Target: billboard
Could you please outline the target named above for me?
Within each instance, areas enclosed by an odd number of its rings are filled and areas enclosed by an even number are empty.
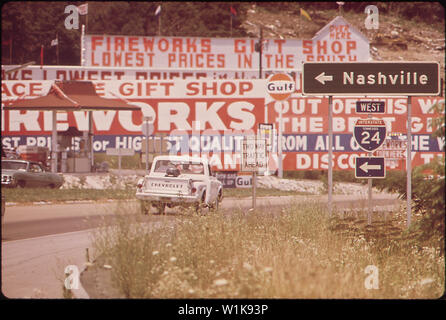
[[[169,149],[179,154],[184,153],[204,154],[210,157],[216,170],[238,170],[240,162],[240,147],[244,136],[255,133],[260,123],[273,123],[277,129],[281,110],[284,130],[282,139],[283,165],[284,170],[319,170],[328,168],[328,116],[328,99],[321,97],[303,97],[295,93],[286,101],[271,102],[265,106],[266,80],[197,80],[138,81],[134,80],[108,81],[93,81],[98,94],[106,98],[121,98],[140,107],[141,111],[93,111],[94,137],[94,151],[105,152],[107,148],[130,148],[140,152],[143,135],[141,128],[143,116],[151,116],[154,120],[154,133],[169,133]],[[51,146],[52,112],[44,111],[2,111],[1,123],[2,129],[2,143],[6,148],[21,145]],[[353,136],[354,125],[361,116],[355,113],[356,101],[361,100],[370,101],[370,98],[339,97],[333,99],[334,169],[355,169],[355,157],[368,155],[360,149]],[[435,157],[444,155],[442,138],[432,138],[431,120],[438,116],[429,110],[434,103],[444,103],[444,99],[437,97],[412,97],[412,164],[416,166],[429,162]],[[2,81],[2,105],[25,96],[30,98],[46,94],[52,85],[53,81]],[[386,103],[386,114],[376,116],[386,122],[387,132],[405,132],[407,117],[407,98],[403,97],[375,98]],[[88,129],[88,112],[57,112],[58,131],[65,131],[72,125],[83,131]],[[277,160],[277,143],[274,143],[269,160],[270,169],[275,167]],[[395,169],[404,169],[404,160]]]
[[[258,70],[260,60],[259,53],[255,51],[257,38],[219,38],[185,37],[139,36],[107,35],[84,35],[82,45],[84,50],[82,66],[94,67],[146,68],[174,69],[233,70],[241,69]],[[302,63],[306,61],[345,62],[361,61],[367,62],[370,56],[368,39],[358,30],[350,24],[343,17],[338,16],[325,26],[311,39],[306,40],[292,39],[263,39],[263,50],[262,68],[280,71],[291,69],[298,71],[302,71]]]

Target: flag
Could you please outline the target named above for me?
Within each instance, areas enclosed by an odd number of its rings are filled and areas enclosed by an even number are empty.
[[[231,15],[235,17],[236,15],[237,17],[237,12],[231,5],[230,8]]]
[[[57,46],[58,44],[58,38],[55,39],[51,41],[51,46]]]
[[[155,12],[155,16],[158,16],[156,15],[160,14],[161,10],[161,5],[158,5],[158,6]]]
[[[309,21],[311,21],[311,17],[310,16],[304,9],[300,8],[300,11],[301,15],[305,16]]]
[[[87,15],[88,13],[88,3],[80,5],[77,8],[79,14],[82,15]]]

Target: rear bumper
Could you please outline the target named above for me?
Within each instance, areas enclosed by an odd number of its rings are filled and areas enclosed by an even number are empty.
[[[9,187],[13,188],[17,187],[17,181],[13,180],[14,181],[9,181],[5,182],[7,181],[3,182],[2,180],[1,186],[4,187]]]
[[[150,193],[150,194],[142,192],[136,192],[136,198],[139,200],[149,201],[153,201],[169,203],[192,203],[199,202],[199,197],[198,195],[194,196],[181,196],[165,194]]]

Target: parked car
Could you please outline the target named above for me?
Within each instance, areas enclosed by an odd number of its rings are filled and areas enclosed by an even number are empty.
[[[55,173],[47,172],[41,164],[37,162],[22,160],[2,160],[2,166],[1,170],[2,176],[2,186],[15,188],[16,187],[41,187],[60,188],[64,181],[62,176]]]
[[[141,202],[141,209],[144,214],[149,213],[151,206],[158,208],[159,214],[164,214],[166,206],[170,208],[177,206],[194,206],[198,212],[209,208],[218,209],[219,205],[223,198],[223,184],[215,177],[207,160],[197,157],[165,155],[155,157],[149,174],[139,180],[137,184],[136,196]]]

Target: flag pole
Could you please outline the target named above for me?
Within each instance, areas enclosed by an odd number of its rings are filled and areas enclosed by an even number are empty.
[[[56,57],[57,65],[59,65],[59,46],[58,37],[58,33],[56,33]]]
[[[232,13],[230,13],[230,34],[232,39],[232,33],[233,35],[232,30],[232,23],[233,25],[232,20]]]
[[[86,21],[86,32],[88,29],[88,3],[87,1],[87,6]]]
[[[161,11],[158,15],[158,36],[162,35],[161,34]]]

